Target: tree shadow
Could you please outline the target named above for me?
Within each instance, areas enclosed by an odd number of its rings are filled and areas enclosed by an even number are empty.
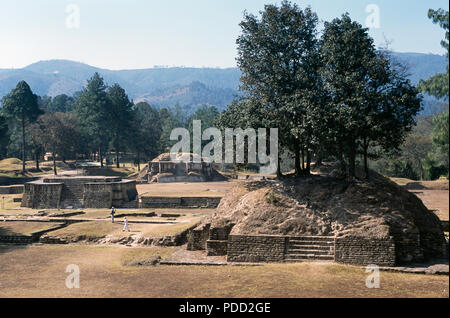
[[[6,253],[7,253],[13,250],[26,248],[29,244],[21,243],[10,243],[2,240],[2,237],[19,236],[24,236],[23,234],[17,233],[8,228],[4,226],[1,226],[8,222],[0,222],[0,255]]]

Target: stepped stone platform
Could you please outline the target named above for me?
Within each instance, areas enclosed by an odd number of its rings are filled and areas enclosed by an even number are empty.
[[[191,153],[163,153],[148,163],[147,170],[147,177],[148,183],[152,183],[156,182],[161,183],[188,182],[222,181],[227,179],[225,177],[216,171],[211,163],[205,162],[202,159],[199,155]]]
[[[134,180],[127,180],[120,177],[94,176],[76,176],[72,177],[47,177],[39,180],[26,183],[21,206],[37,209],[45,208],[49,209],[54,208],[60,208],[64,209],[73,208],[110,208],[111,206],[120,207],[136,199],[137,195],[136,184]]]

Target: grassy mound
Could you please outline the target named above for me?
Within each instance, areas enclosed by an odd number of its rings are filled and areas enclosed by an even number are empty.
[[[0,167],[11,165],[22,165],[22,161],[20,159],[14,158],[5,158],[7,159],[0,160]]]

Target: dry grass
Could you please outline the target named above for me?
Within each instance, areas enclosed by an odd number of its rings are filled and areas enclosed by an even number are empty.
[[[35,161],[26,161],[25,166],[26,172],[24,175],[22,172],[22,160],[15,158],[7,158],[0,161],[0,176],[13,178],[27,176],[27,177],[34,176],[39,176],[51,173],[53,166],[53,162],[40,162],[40,171],[36,171]],[[57,163],[58,172],[62,172],[69,169],[67,164],[57,160],[56,165]]]
[[[58,223],[44,222],[27,222],[15,221],[13,222],[0,222],[0,235],[31,235],[32,233],[41,231],[49,229],[62,224]]]
[[[102,176],[115,176],[126,177],[130,175],[131,174],[135,173],[135,169],[123,167],[119,168],[111,167],[106,167],[104,168],[92,168],[87,170],[88,174],[89,175],[93,176],[97,176],[101,175]]]
[[[449,277],[381,272],[379,289],[369,289],[365,287],[366,275],[364,268],[342,265],[310,263],[286,264],[272,264],[254,267],[238,266],[211,267],[201,266],[123,266],[128,262],[158,255],[168,255],[174,250],[170,248],[139,248],[80,246],[47,246],[0,247],[0,297],[232,297],[444,297],[449,298]],[[68,274],[65,270],[68,264],[77,264],[80,269],[80,289],[69,289],[65,287],[65,280]]]
[[[436,215],[442,220],[449,220],[449,190],[409,190],[418,196],[429,210],[435,211]]]
[[[430,210],[435,211],[436,215],[442,220],[449,220],[449,181],[444,179],[433,181],[414,181],[409,179],[403,178],[390,178],[399,185],[404,187],[421,199],[425,206]]]
[[[180,223],[164,225],[159,224],[157,225],[155,224],[149,225],[147,229],[143,234],[144,237],[155,237],[174,236],[181,233],[194,226],[200,222],[200,218],[196,221],[184,223]]]
[[[1,194],[0,197],[0,213],[8,212],[11,209],[16,209],[20,207],[21,203],[22,202],[13,202],[13,199],[16,198],[21,198],[22,196],[22,194]]]
[[[140,196],[153,196],[176,197],[221,197],[227,193],[237,183],[233,182],[198,182],[194,183],[163,183],[141,184],[137,184],[137,189]]]
[[[50,235],[56,237],[66,238],[70,240],[76,240],[81,237],[88,240],[97,239],[102,238],[111,233],[117,231],[122,228],[122,224],[108,222],[104,221],[94,221],[90,222],[85,222],[72,224],[64,228],[51,232]]]
[[[135,266],[139,263],[143,263],[148,260],[155,257],[159,256],[163,258],[169,257],[172,253],[178,249],[178,247],[160,247],[154,246],[156,247],[144,248],[139,248],[127,249],[122,252],[120,258],[120,265],[125,266]]]

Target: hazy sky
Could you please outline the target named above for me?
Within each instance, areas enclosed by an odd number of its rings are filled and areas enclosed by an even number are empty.
[[[112,69],[148,68],[155,65],[209,67],[235,67],[236,46],[235,41],[240,31],[239,24],[244,10],[257,14],[268,3],[277,3],[281,1],[259,0],[72,0],[0,0],[0,68],[20,68],[40,60],[67,59],[87,63],[94,66]],[[309,0],[305,1],[294,1],[302,7],[309,5],[317,12],[321,20],[330,20],[346,12],[354,19],[365,25],[367,17],[375,12],[366,13],[367,6],[374,3],[379,9],[380,27],[371,29],[370,33],[378,46],[386,39],[392,41],[391,48],[399,52],[415,52],[443,54],[440,42],[445,33],[427,18],[428,8],[443,8],[448,10],[448,0],[440,0]],[[79,9],[79,26],[75,17]]]

